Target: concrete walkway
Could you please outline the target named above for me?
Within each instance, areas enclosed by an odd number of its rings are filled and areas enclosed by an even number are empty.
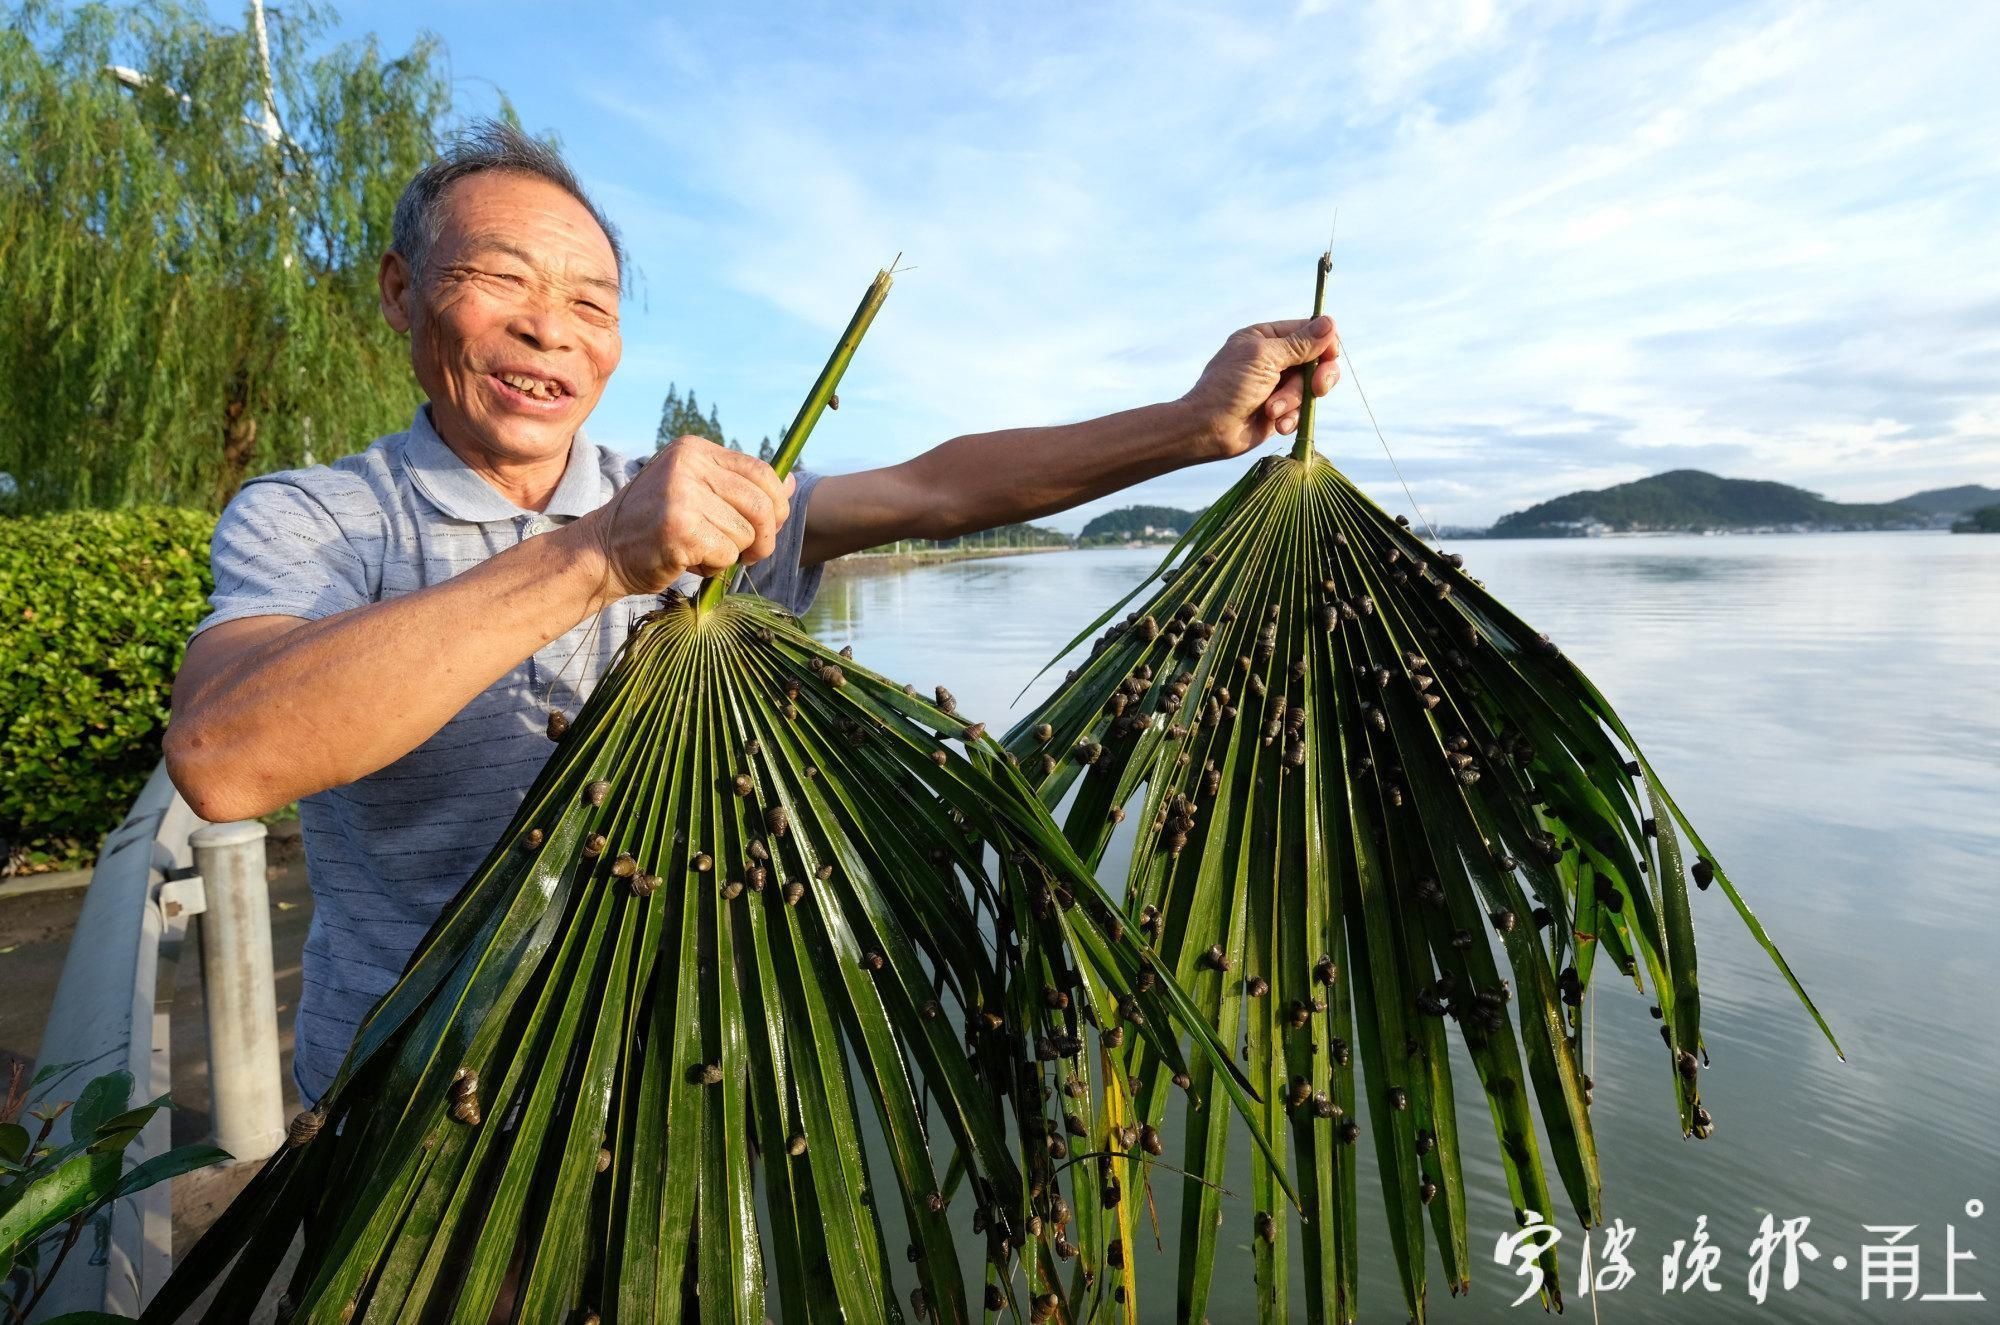
[[[14,1060],[34,1061],[85,891],[79,887],[0,893],[0,988],[0,1082]],[[273,828],[268,853],[276,993],[288,1118],[297,1104],[291,1081],[292,1021],[300,990],[300,958],[313,908],[295,823]],[[198,946],[190,935],[179,966],[170,1031],[173,1068],[171,1134],[174,1145],[206,1140],[209,1128],[205,1017],[200,985]],[[173,1183],[174,1248],[184,1250],[205,1229],[260,1165],[244,1164],[189,1175]]]

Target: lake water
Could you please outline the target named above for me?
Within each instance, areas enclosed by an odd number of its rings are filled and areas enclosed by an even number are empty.
[[[1605,1215],[1637,1230],[1627,1253],[1637,1276],[1621,1290],[1581,1296],[1575,1216],[1560,1216],[1567,1316],[1605,1320],[2000,1320],[2000,1174],[2000,539],[1927,533],[1458,543],[1472,573],[1561,646],[1603,689],[1831,1022],[1849,1058],[1841,1063],[1717,890],[1693,894],[1710,1067],[1702,1087],[1719,1129],[1706,1143],[1681,1138],[1645,997],[1600,970],[1592,1060]],[[965,711],[1001,729],[1054,686],[1060,666],[1014,702],[1056,643],[1071,637],[1157,563],[1158,551],[1091,551],[1036,555],[829,581],[807,623],[819,637],[898,679],[951,686]],[[1449,1299],[1433,1249],[1431,1316],[1442,1323],[1539,1316],[1533,1303],[1507,1311],[1523,1284],[1492,1259],[1495,1239],[1513,1226],[1484,1104],[1460,1090],[1474,1282],[1470,1299]],[[1769,1302],[1759,1310],[1748,1295],[1749,1249],[1763,1215],[1811,1218],[1804,1239],[1819,1251],[1787,1293],[1774,1259]],[[1362,1168],[1362,1320],[1403,1319],[1375,1174]],[[1917,1296],[1946,1292],[1947,1224],[1955,1225],[1958,1293],[1985,1293],[1986,1303],[1908,1301],[1908,1283],[1863,1292],[1863,1246],[1891,1243],[1919,1247]],[[1228,1202],[1214,1324],[1251,1319],[1248,1200]],[[1711,1276],[1719,1291],[1662,1292],[1662,1260],[1702,1216],[1720,1259]],[[1148,1257],[1147,1320],[1173,1320],[1173,1261]]]

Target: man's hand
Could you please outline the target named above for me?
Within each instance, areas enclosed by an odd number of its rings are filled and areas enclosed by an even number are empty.
[[[171,778],[197,812],[212,822],[254,817],[306,795],[351,783],[398,760],[434,735],[472,700],[530,655],[618,597],[662,591],[687,570],[706,576],[771,555],[793,491],[765,463],[696,437],[683,437],[650,460],[612,502],[547,534],[529,538],[440,583],[312,620],[280,614],[222,622],[193,639],[177,680],[164,753]],[[374,720],[356,724],[353,713],[373,711]]]
[[[1258,324],[1233,333],[1207,365],[1194,387],[1181,400],[1197,416],[1204,460],[1239,456],[1268,440],[1275,433],[1290,434],[1297,429],[1303,400],[1301,374],[1290,370],[1301,364],[1311,364],[1314,396],[1324,396],[1339,379],[1337,334],[1332,318],[1323,315],[1312,320],[1298,319]]]
[[[795,480],[780,481],[767,463],[696,436],[683,436],[656,454],[610,504],[578,520],[571,528],[594,541],[604,558],[609,580],[606,598],[661,592],[687,571],[707,578],[737,565],[755,562],[773,554],[778,529],[788,517]]]

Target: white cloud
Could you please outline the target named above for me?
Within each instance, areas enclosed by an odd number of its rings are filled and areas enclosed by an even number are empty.
[[[788,412],[869,274],[899,249],[915,264],[876,325],[847,395],[859,407],[813,447],[821,467],[848,468],[902,457],[957,432],[1065,420],[1178,394],[1233,326],[1302,311],[1314,254],[1337,205],[1341,230],[1332,300],[1383,426],[1428,513],[1440,522],[1479,522],[1559,492],[1693,463],[1863,499],[1949,482],[2000,480],[2000,102],[1986,91],[2000,7],[1757,5],[1699,16],[1674,5],[1561,6],[1439,2],[1217,11],[1207,5],[874,11],[863,5],[779,30],[721,12],[658,27],[580,92],[622,148],[614,202],[643,268],[666,274],[659,314],[633,318],[624,401],[693,379],[753,436]],[[1328,411],[1328,449],[1387,499],[1386,466],[1349,387]],[[1201,469],[1155,481],[1137,499],[1202,503],[1230,475]]]

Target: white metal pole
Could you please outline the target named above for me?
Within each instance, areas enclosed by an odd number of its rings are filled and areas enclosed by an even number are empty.
[[[203,881],[205,909],[198,919],[215,1141],[238,1160],[262,1159],[275,1151],[286,1138],[266,869],[266,829],[262,823],[249,821],[206,825],[190,835],[195,867]]]
[[[253,32],[262,70],[262,120],[258,126],[270,144],[277,147],[282,136],[282,129],[276,113],[267,28],[263,0],[254,0],[251,7]]]

